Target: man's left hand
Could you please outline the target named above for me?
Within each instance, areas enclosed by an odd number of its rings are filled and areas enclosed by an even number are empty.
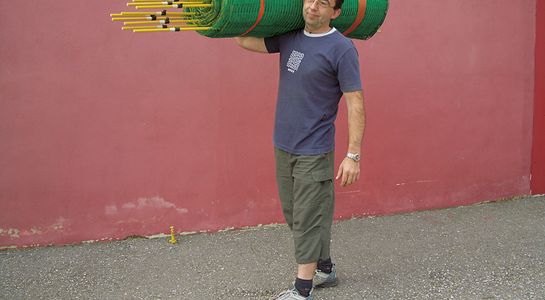
[[[340,166],[337,174],[336,179],[337,180],[341,177],[341,186],[345,187],[353,183],[359,179],[360,173],[360,167],[359,163],[347,157],[345,157]]]

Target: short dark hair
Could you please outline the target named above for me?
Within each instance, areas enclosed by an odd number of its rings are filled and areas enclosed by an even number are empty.
[[[340,9],[342,7],[344,0],[335,0],[335,4],[334,9]]]

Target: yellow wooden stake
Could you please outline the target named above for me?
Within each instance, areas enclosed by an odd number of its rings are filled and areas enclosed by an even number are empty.
[[[149,15],[164,16],[162,11],[158,11],[160,12],[154,12],[148,11],[150,12],[128,12],[114,13],[110,14],[111,17],[132,16],[151,16]],[[195,15],[195,12],[181,12],[167,11],[166,10],[165,15],[170,16],[186,16]]]
[[[159,3],[168,2],[168,0],[167,1],[163,0],[131,0],[133,1],[128,3],[137,3],[148,2]],[[206,2],[202,0],[191,1],[187,0],[178,1],[174,1],[170,0],[170,2],[175,3],[202,3]]]
[[[166,20],[158,20],[156,21],[136,21],[124,22],[124,25],[146,25],[153,24],[168,24],[164,21]],[[197,20],[193,20],[189,19],[187,20],[181,19],[175,20],[177,19],[170,18],[169,23],[170,24],[179,24],[191,22],[195,22]]]
[[[163,28],[162,25],[158,25],[160,26],[126,26],[122,27],[122,30],[131,30],[140,29],[157,28]]]
[[[184,4],[184,6],[187,4],[204,4],[204,2],[193,2],[181,1],[179,2],[174,2],[171,4],[170,4],[167,2],[139,2],[127,3],[127,6],[150,5],[167,5],[180,4]]]
[[[212,4],[187,4],[182,6],[184,7],[178,7],[178,5],[177,4],[167,5],[143,5],[139,4],[139,6],[135,6],[136,9],[147,9],[166,8],[200,8],[211,7],[214,5]]]
[[[138,33],[145,32],[168,32],[185,31],[189,31],[196,30],[194,31],[203,30],[208,30],[212,28],[210,27],[173,27],[169,28],[160,28],[140,29],[136,29],[132,31],[135,32],[140,32]]]
[[[143,16],[141,17],[114,17],[113,16],[112,21],[152,21],[153,19],[153,18],[148,16],[148,17]],[[159,20],[166,20],[166,18],[171,18],[167,16],[158,16],[154,19]]]
[[[170,238],[169,243],[174,244],[178,243],[177,242],[176,237],[175,239],[174,226],[170,226]]]

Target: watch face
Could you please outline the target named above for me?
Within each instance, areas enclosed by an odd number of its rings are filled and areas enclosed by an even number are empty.
[[[348,157],[357,162],[360,160],[360,155],[358,154],[352,153],[348,153],[347,156]]]

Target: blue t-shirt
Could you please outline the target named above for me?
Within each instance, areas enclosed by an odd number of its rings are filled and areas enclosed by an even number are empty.
[[[339,101],[343,93],[362,90],[360,76],[358,54],[356,49],[351,40],[345,37],[334,28],[326,34],[310,34],[301,29],[283,35],[265,39],[265,44],[269,53],[280,52],[280,76],[275,119],[274,138],[274,146],[292,154],[307,155],[315,155],[329,152],[334,149],[335,128],[334,123],[337,114]]]

